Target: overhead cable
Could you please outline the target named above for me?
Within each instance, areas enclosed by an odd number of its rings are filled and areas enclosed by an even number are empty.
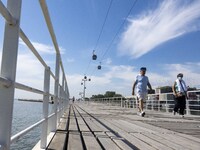
[[[106,14],[104,21],[102,26],[97,40],[94,48],[93,51],[95,51],[98,45],[100,39],[103,32],[104,27],[108,17],[108,15],[110,11],[113,1],[114,0],[111,0]],[[90,66],[92,60],[90,59],[87,67],[84,74],[86,74]]]

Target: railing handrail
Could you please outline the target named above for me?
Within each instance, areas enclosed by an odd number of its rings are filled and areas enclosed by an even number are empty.
[[[122,97],[114,97],[96,98],[90,99],[90,101],[100,103],[105,103],[109,105],[121,105],[121,107],[125,106],[126,107],[131,105],[135,105],[132,107],[137,108],[137,103],[136,96],[125,96],[127,97],[122,96]],[[170,108],[172,112],[172,108],[174,105],[174,97],[170,97],[173,99],[158,99],[151,98],[146,100],[144,104],[145,104],[147,110],[147,107],[151,106],[151,108],[153,111],[155,106],[157,110],[159,110],[163,109],[162,106],[165,108],[166,112],[169,112]],[[200,116],[200,109],[199,111],[200,105],[200,99],[190,99],[186,100],[186,114],[194,115],[190,113],[192,112],[197,112]],[[160,98],[160,95],[166,94],[164,95],[170,95],[174,93],[162,93],[160,94],[153,94],[154,97],[154,95],[159,97]],[[200,90],[197,90],[193,91],[188,91],[188,93],[191,92],[200,92]],[[152,97],[152,94],[150,94],[147,96]],[[195,103],[195,104],[192,103],[196,102]]]
[[[5,77],[0,75],[0,84],[5,89],[10,87],[15,89],[15,88],[43,95],[43,118],[39,121],[37,123],[33,124],[11,137],[11,136],[9,132],[6,133],[12,138],[8,139],[7,138],[7,137],[3,139],[3,143],[1,143],[0,149],[2,149],[2,147],[6,147],[10,148],[10,144],[17,141],[17,139],[21,137],[31,131],[36,127],[42,124],[43,124],[41,142],[41,148],[45,148],[47,144],[46,142],[47,140],[47,123],[50,118],[53,119],[54,124],[56,125],[55,127],[50,127],[49,125],[50,131],[55,131],[57,125],[59,118],[60,120],[61,115],[64,111],[64,107],[68,106],[67,105],[67,101],[69,100],[69,93],[66,76],[60,54],[60,52],[54,31],[51,22],[50,17],[48,13],[48,9],[45,0],[40,0],[40,3],[47,25],[48,28],[56,51],[56,55],[60,55],[57,58],[56,63],[56,70],[55,75],[39,53],[28,38],[20,27],[20,24],[19,26],[18,35],[28,47],[35,56],[37,58],[44,68],[45,72],[44,77],[44,88],[43,90],[31,87],[24,84],[18,83],[14,79],[13,81]],[[9,25],[14,27],[19,24],[20,16],[19,14],[19,20],[15,19],[9,11],[4,5],[1,0],[0,3],[0,12]],[[47,100],[49,100],[49,96],[53,97],[55,101],[54,106],[55,104],[54,111],[54,112],[48,116],[48,104]],[[50,85],[49,87],[50,81],[50,76],[52,76],[56,84],[55,83],[54,90],[54,94],[49,93]],[[58,68],[61,68],[62,74],[62,84],[59,84],[59,75],[60,69]],[[12,0],[8,0],[8,6],[10,5],[14,6],[12,2]],[[21,0],[19,0],[15,3],[20,3],[19,5],[21,8]],[[61,101],[65,101],[64,105],[66,106],[61,106]],[[60,101],[59,105],[57,105],[57,101]],[[18,46],[19,42],[17,38],[14,40],[18,41]],[[8,117],[8,119],[12,119],[12,117]],[[3,115],[3,118],[5,118],[5,115]],[[3,130],[4,129],[0,129],[2,132]],[[19,8],[20,9],[22,9],[17,6],[15,6]],[[11,126],[9,129],[11,130]],[[16,72],[13,73],[16,74]]]

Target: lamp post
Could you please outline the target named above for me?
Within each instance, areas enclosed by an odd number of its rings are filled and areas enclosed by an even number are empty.
[[[85,94],[86,86],[85,82],[87,81],[91,81],[90,77],[88,80],[87,77],[88,76],[83,76],[85,77],[81,80],[84,82],[80,82],[82,83],[80,84],[84,86],[83,91],[83,99],[85,102]]]

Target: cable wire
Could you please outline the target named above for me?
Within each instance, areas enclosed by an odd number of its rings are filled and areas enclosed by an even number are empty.
[[[111,0],[107,11],[106,16],[103,23],[100,33],[96,42],[96,44],[94,48],[95,51],[97,47],[100,39],[103,32],[104,27],[107,19],[108,17],[108,15],[110,11],[111,5],[112,7],[113,0]]]
[[[127,19],[132,11],[136,4],[137,0],[135,0],[133,4],[126,17],[120,26],[118,30],[110,43],[107,48],[102,57],[100,61],[102,62],[103,59],[107,53],[110,49],[115,39],[119,33],[121,29],[124,25]]]
[[[100,39],[103,32],[104,27],[108,17],[108,15],[110,11],[113,1],[114,0],[111,0],[106,14],[103,24],[101,28],[100,33],[97,40],[94,48],[95,51],[97,47]],[[89,68],[91,63],[91,58],[90,60],[84,74],[86,74]]]
[[[101,58],[100,62],[103,62],[103,60],[105,56],[110,49],[115,39],[119,33],[121,29],[124,25],[127,19],[135,6],[137,2],[137,0],[135,0],[128,13],[126,17],[120,26],[115,35],[108,46],[106,50],[103,54],[102,58]],[[92,77],[93,75],[94,74],[96,70],[94,69],[91,75]]]

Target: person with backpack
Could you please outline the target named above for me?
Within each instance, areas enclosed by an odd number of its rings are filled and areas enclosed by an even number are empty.
[[[143,110],[143,101],[145,100],[148,93],[147,86],[151,89],[149,90],[152,90],[151,83],[150,85],[149,80],[147,76],[145,76],[146,71],[146,67],[141,67],[140,70],[140,74],[138,75],[137,76],[135,81],[133,85],[132,94],[133,95],[135,95],[135,86],[136,88],[136,92],[137,92],[136,94],[137,98],[137,102],[139,101],[138,111],[140,116],[144,117],[145,116],[145,112]]]
[[[181,117],[184,117],[184,113],[186,106],[187,91],[187,87],[185,81],[183,79],[183,75],[184,74],[180,73],[177,75],[177,79],[175,81],[173,86],[172,87],[173,92],[175,99],[175,103],[173,113],[175,116],[177,112],[178,113],[179,110],[179,114],[183,116]]]

